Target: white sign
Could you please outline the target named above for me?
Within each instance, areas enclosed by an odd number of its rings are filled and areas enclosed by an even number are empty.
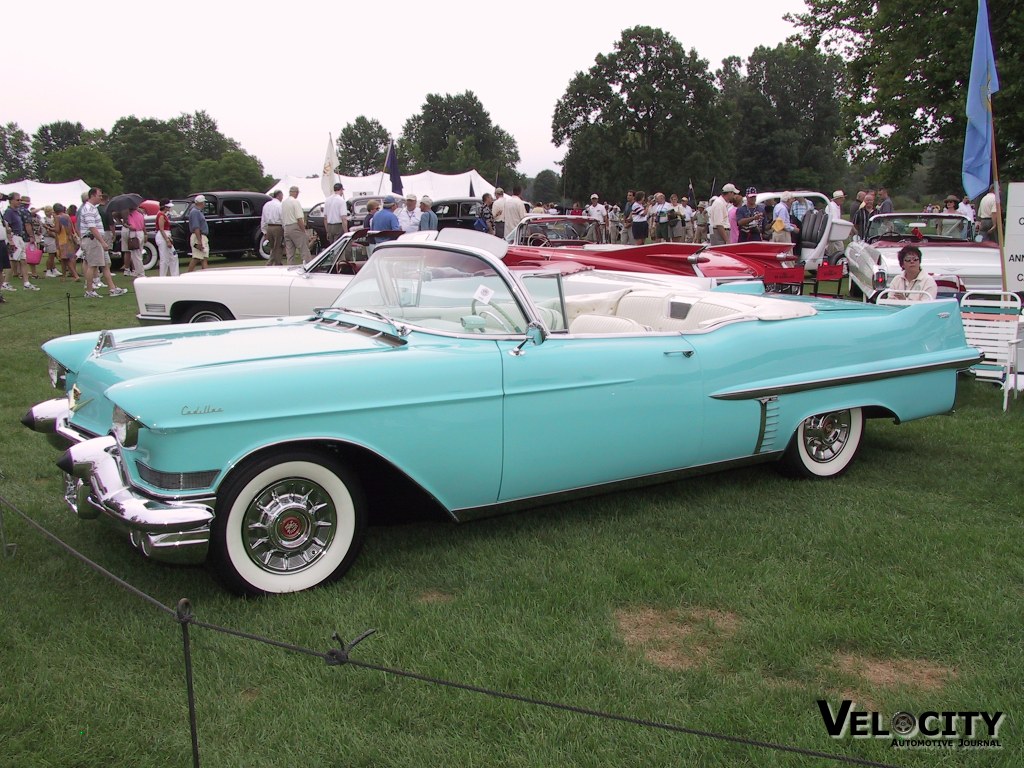
[[[1006,228],[1003,253],[1005,282],[1005,289],[1012,292],[1024,291],[1024,182],[1010,182],[1008,186],[1008,198],[1006,216]]]

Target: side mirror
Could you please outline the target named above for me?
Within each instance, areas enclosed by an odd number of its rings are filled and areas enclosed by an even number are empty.
[[[509,351],[510,355],[515,356],[520,356],[524,354],[523,348],[529,343],[535,346],[542,344],[545,338],[543,326],[536,322],[532,322],[527,326],[526,333],[526,338],[517,346]]]

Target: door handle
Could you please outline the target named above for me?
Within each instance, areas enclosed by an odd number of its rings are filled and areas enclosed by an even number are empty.
[[[666,356],[682,356],[686,358],[690,358],[694,354],[693,350],[674,350],[672,351],[666,351],[662,353]]]

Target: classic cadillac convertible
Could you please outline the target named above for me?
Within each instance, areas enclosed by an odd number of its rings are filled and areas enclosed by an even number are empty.
[[[957,371],[978,359],[967,345],[954,301],[894,307],[753,293],[752,284],[704,291],[687,277],[605,272],[564,261],[518,270],[503,265],[500,241],[465,229],[461,242],[432,241],[433,233],[380,245],[333,305],[310,316],[105,331],[55,339],[44,345],[58,398],[31,407],[23,422],[66,449],[57,464],[67,475],[66,502],[82,518],[100,517],[120,528],[144,556],[175,562],[209,561],[229,589],[250,594],[297,591],[336,580],[353,564],[369,521],[386,509],[440,510],[455,520],[631,485],[656,482],[757,462],[774,462],[795,475],[832,478],[848,468],[861,442],[865,419],[883,417],[904,421],[949,411],[954,401]]]

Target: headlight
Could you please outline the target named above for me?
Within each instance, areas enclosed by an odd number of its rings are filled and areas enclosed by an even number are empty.
[[[138,442],[139,431],[143,424],[119,407],[115,405],[112,417],[112,427],[111,432],[117,441],[122,447],[129,448],[134,448]]]
[[[51,383],[54,388],[65,390],[68,370],[64,366],[51,357],[48,362],[48,372]]]

